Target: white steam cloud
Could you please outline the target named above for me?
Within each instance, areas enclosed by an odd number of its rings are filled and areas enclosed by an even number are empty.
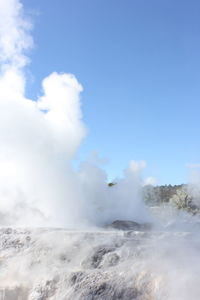
[[[90,224],[97,225],[118,218],[139,220],[146,217],[145,209],[141,202],[140,187],[143,183],[139,179],[140,170],[146,166],[144,162],[131,162],[129,168],[125,170],[124,177],[118,184],[111,189],[107,185],[107,177],[104,171],[89,162],[82,163],[78,172],[74,171],[71,166],[71,162],[81,142],[86,134],[86,129],[83,123],[80,105],[80,94],[83,88],[72,74],[59,74],[54,72],[42,81],[43,95],[36,102],[26,98],[24,93],[25,83],[25,75],[23,71],[29,60],[25,54],[34,45],[30,33],[32,25],[24,16],[23,7],[19,0],[0,0],[0,61],[1,65],[0,89],[0,218],[1,225],[32,225],[40,226],[45,225],[73,227]]]
[[[14,68],[14,69],[18,70],[26,65],[28,61],[27,56],[24,55],[24,52],[32,47],[33,43],[32,39],[29,33],[32,26],[30,22],[27,22],[23,15],[23,8],[21,3],[17,0],[11,0],[5,1],[1,0],[0,3],[0,54],[1,68],[8,69]]]

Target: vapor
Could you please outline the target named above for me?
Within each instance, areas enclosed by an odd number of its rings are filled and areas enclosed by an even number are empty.
[[[140,173],[145,164],[144,162],[131,162],[129,167],[124,171],[124,177],[112,189],[107,186],[107,174],[93,162],[81,162],[78,172],[73,169],[72,162],[82,141],[86,136],[87,130],[82,118],[80,95],[83,88],[74,75],[54,72],[42,81],[43,94],[35,101],[25,98],[26,73],[25,69],[29,62],[27,55],[33,45],[33,40],[31,36],[32,24],[25,16],[22,3],[18,0],[0,0],[0,67],[1,71],[0,80],[0,214],[0,225],[58,226],[73,227],[86,226],[90,224],[97,225],[111,221],[116,218],[131,219],[138,220],[148,218],[141,200],[141,187],[143,183],[140,177]]]
[[[109,188],[106,172],[96,163],[89,160],[81,162],[78,168],[73,168],[73,161],[81,143],[88,133],[82,117],[80,96],[83,88],[74,75],[54,72],[42,81],[42,94],[36,101],[25,98],[26,68],[30,61],[27,56],[34,44],[31,36],[32,24],[25,16],[23,6],[20,0],[0,0],[0,225],[7,228],[0,228],[1,241],[0,246],[0,299],[27,299],[31,300],[48,299],[99,299],[174,300],[200,300],[199,278],[200,274],[199,253],[199,219],[195,221],[196,230],[191,226],[183,226],[185,215],[178,213],[179,228],[174,221],[174,214],[171,218],[176,226],[160,227],[150,231],[121,231],[105,229],[90,230],[118,219],[145,222],[151,219],[142,200],[142,187],[156,182],[152,177],[142,180],[141,173],[147,164],[143,161],[131,161],[125,170],[122,178],[116,178],[117,184]],[[192,195],[199,195],[200,190],[193,188],[199,186],[199,173],[195,171],[192,176]],[[68,230],[48,227],[85,228],[89,230]],[[168,216],[168,211],[163,207],[157,213],[161,219],[163,213]],[[46,227],[35,229],[31,227]],[[25,228],[12,228],[16,226]]]

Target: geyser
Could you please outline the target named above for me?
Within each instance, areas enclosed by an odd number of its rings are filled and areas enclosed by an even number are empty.
[[[111,221],[117,218],[138,220],[147,218],[144,206],[141,201],[140,188],[142,184],[139,173],[144,166],[144,162],[131,162],[129,166],[125,171],[123,178],[111,190],[107,185],[107,176],[103,170],[90,162],[82,162],[77,172],[72,168],[72,161],[83,139],[86,135],[86,128],[82,120],[80,94],[83,88],[73,74],[61,74],[54,72],[42,81],[43,95],[34,101],[25,97],[26,76],[24,70],[29,61],[25,53],[34,45],[30,33],[32,24],[25,18],[22,3],[17,0],[0,0],[0,61],[1,65],[0,86],[0,197],[0,224],[16,226],[52,226],[77,227],[91,225],[97,225]]]
[[[24,16],[23,7],[19,0],[0,0],[0,184],[0,268],[0,300],[50,300],[54,299],[65,300],[69,299],[92,300],[200,300],[199,278],[200,274],[199,251],[200,247],[199,230],[199,217],[190,219],[196,222],[194,231],[192,225],[179,223],[180,232],[173,226],[160,230],[151,231],[149,226],[119,220],[149,221],[149,216],[142,201],[141,188],[145,183],[152,182],[151,178],[143,182],[140,177],[141,170],[145,167],[145,162],[130,161],[128,168],[124,171],[124,177],[114,186],[108,188],[106,172],[95,164],[88,161],[82,162],[76,171],[72,166],[72,162],[87,131],[82,119],[80,104],[80,94],[83,88],[72,74],[61,74],[54,72],[42,81],[43,94],[35,101],[25,97],[26,76],[24,70],[29,61],[25,53],[34,45],[30,33],[32,25]],[[96,226],[110,223],[114,221],[113,225],[102,228]],[[119,226],[129,226],[126,231],[118,230]],[[48,228],[50,227],[65,227],[70,229]],[[74,229],[87,228],[83,231]]]

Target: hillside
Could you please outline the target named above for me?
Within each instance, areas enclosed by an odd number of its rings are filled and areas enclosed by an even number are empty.
[[[168,203],[176,208],[185,210],[193,214],[199,213],[200,211],[200,194],[196,187],[185,185],[187,184],[180,184],[182,185],[177,185],[171,186],[173,185],[151,186],[145,186],[143,189],[143,195],[145,203],[150,206],[154,205],[158,206],[162,204],[166,204]]]

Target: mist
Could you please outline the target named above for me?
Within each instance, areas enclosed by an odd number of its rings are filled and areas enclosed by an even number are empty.
[[[118,184],[111,189],[107,185],[107,173],[96,164],[89,161],[82,162],[76,171],[72,166],[81,142],[86,138],[87,130],[82,118],[81,105],[81,94],[83,88],[74,75],[70,74],[53,72],[42,81],[42,95],[36,100],[27,99],[25,95],[26,79],[26,68],[30,61],[27,56],[34,44],[31,34],[32,24],[26,17],[21,2],[17,0],[0,0],[0,61],[1,65],[0,88],[1,92],[0,101],[0,224],[8,226],[56,226],[72,228],[91,225],[95,226],[112,221],[117,218],[140,220],[146,220],[148,217],[142,202],[141,189],[143,182],[141,178],[141,172],[146,162],[130,162],[124,173],[124,177],[118,180]]]

